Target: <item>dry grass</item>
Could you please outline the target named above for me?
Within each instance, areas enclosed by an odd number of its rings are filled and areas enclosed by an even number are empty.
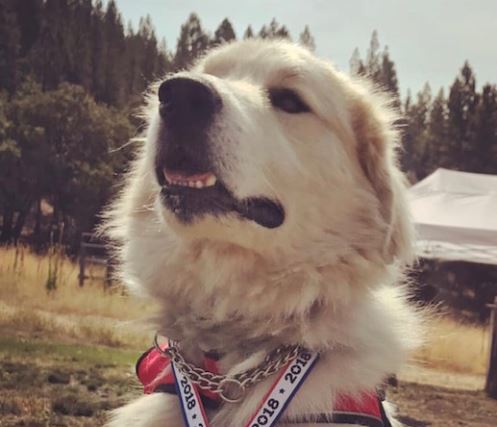
[[[65,256],[39,256],[24,248],[5,248],[0,248],[0,329],[31,336],[69,338],[97,344],[114,345],[141,345],[144,340],[149,340],[150,336],[144,336],[139,327],[130,321],[143,318],[145,313],[152,313],[151,303],[125,295],[120,286],[105,290],[101,279],[103,272],[101,267],[96,266],[90,269],[90,279],[86,280],[83,288],[78,286],[78,266]],[[57,265],[56,289],[47,291],[47,283],[53,275],[55,262]]]
[[[88,343],[145,348],[150,342],[151,336],[142,332],[148,329],[130,321],[143,318],[146,313],[153,313],[151,304],[125,295],[119,287],[111,291],[105,290],[102,281],[95,278],[86,281],[83,289],[78,286],[78,266],[65,257],[60,258],[56,291],[47,292],[46,285],[49,274],[49,258],[35,255],[27,249],[0,248],[0,332],[14,332],[18,335],[48,339],[70,339]],[[488,348],[488,328],[461,323],[449,318],[441,316],[432,320],[428,326],[427,345],[414,356],[416,361],[428,367],[449,371],[482,374],[486,371]],[[90,273],[97,277],[103,277],[103,271],[96,266]]]
[[[462,323],[449,317],[439,317],[432,320],[428,326],[426,344],[416,355],[415,360],[428,367],[449,371],[465,373],[482,374],[486,373],[489,348],[489,333],[488,328],[482,326]]]

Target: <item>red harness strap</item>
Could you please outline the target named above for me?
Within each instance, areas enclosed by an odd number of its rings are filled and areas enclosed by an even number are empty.
[[[315,423],[333,423],[354,424],[372,427],[391,427],[388,419],[384,413],[381,403],[376,392],[367,391],[358,397],[343,395],[338,398],[331,413],[303,415],[286,421],[288,423],[303,423],[311,421]],[[139,358],[136,365],[136,373],[144,388],[144,393],[149,394],[156,392],[163,392],[176,394],[175,381],[171,366],[170,359],[159,352],[156,348],[152,347]],[[218,407],[221,399],[214,393],[199,387],[200,396],[205,406],[212,408]],[[204,356],[203,368],[211,372],[218,372],[215,358]]]

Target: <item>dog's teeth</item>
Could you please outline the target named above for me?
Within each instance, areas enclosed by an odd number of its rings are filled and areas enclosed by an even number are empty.
[[[208,186],[212,186],[216,184],[217,179],[215,175],[210,175],[206,181],[205,180],[205,185]]]
[[[164,175],[168,184],[178,186],[200,189],[213,186],[216,184],[217,180],[216,176],[213,174],[209,174],[202,179],[182,179],[174,178],[170,176],[168,177],[164,171]]]

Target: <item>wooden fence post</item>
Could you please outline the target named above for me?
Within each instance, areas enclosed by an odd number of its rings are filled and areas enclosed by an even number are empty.
[[[81,288],[84,284],[84,281],[86,277],[85,275],[86,259],[86,248],[83,242],[80,247],[79,262],[79,285]]]
[[[112,262],[110,258],[107,258],[106,262],[105,273],[105,285],[107,288],[111,286],[112,284],[113,267]]]
[[[489,356],[488,367],[485,390],[488,396],[492,397],[497,399],[497,295],[494,299],[494,304],[490,304],[487,306],[491,308],[490,325],[490,347]]]

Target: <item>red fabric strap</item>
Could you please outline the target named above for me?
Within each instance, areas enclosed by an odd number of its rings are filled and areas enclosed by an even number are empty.
[[[380,409],[380,402],[376,392],[367,392],[362,394],[358,397],[353,397],[346,395],[341,395],[337,398],[333,412],[335,412],[358,414],[369,416],[372,416],[381,420],[382,417]]]

